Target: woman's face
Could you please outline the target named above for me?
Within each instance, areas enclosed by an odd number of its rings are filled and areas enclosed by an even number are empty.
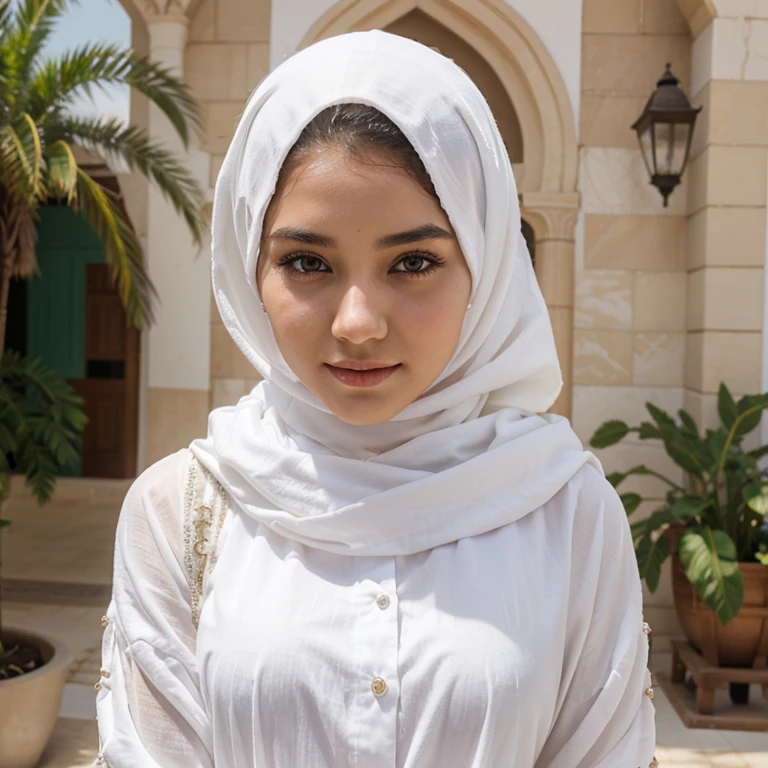
[[[373,425],[389,420],[418,398],[438,378],[456,349],[470,294],[471,282],[469,271],[452,227],[440,204],[406,172],[385,158],[371,158],[376,164],[360,163],[337,148],[323,147],[292,170],[276,192],[267,212],[257,274],[259,290],[281,353],[300,381],[339,418],[353,425]]]

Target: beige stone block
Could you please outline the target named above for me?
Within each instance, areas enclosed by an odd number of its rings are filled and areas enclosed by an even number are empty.
[[[645,102],[645,98],[598,95],[584,95],[581,100],[579,141],[581,145],[586,146],[638,148],[637,134],[631,130],[631,126],[641,113]]]
[[[211,326],[211,379],[245,379],[254,377],[254,368],[242,354],[234,342],[223,324]]]
[[[172,453],[187,446],[195,439],[206,435],[209,406],[209,390],[176,389],[151,387],[147,391],[147,415],[144,454],[144,465],[149,466]]]
[[[681,81],[681,86],[687,91],[689,82],[691,50],[690,38],[684,36],[584,34],[582,38],[582,93],[627,96],[647,99],[656,87],[656,83],[663,73],[664,62],[670,62],[674,73]]]
[[[268,42],[270,31],[270,15],[271,5],[270,0],[217,0],[216,13],[216,40],[223,42]]]
[[[578,330],[574,330],[574,384],[612,386],[623,386],[632,384],[632,337],[630,332],[606,330]]]
[[[708,330],[716,330],[761,331],[763,319],[763,268],[732,268],[706,267],[688,274],[687,305],[687,327],[689,331]]]
[[[185,79],[198,99],[214,102],[243,98],[247,95],[246,90],[247,69],[246,64],[248,47],[244,44],[195,43],[187,46],[185,53]]]
[[[697,212],[706,205],[762,207],[766,205],[766,163],[768,156],[768,149],[755,147],[737,147],[710,145],[703,153],[693,160],[689,167],[688,202],[690,212]]]
[[[253,43],[248,45],[247,62],[247,92],[250,93],[269,72],[269,43]]]
[[[650,419],[645,403],[650,402],[674,416],[682,405],[683,399],[683,390],[679,387],[661,387],[627,386],[618,387],[578,385],[574,387],[572,425],[574,430],[585,446],[599,427],[607,420],[620,420],[632,427],[639,426],[642,422]],[[621,443],[648,443],[640,440],[636,433],[631,433]]]
[[[688,220],[688,233],[686,246],[686,261],[689,271],[705,266],[762,267],[765,259],[766,219],[766,208],[730,207],[705,206]]]
[[[704,331],[689,333],[686,343],[685,386],[700,393],[713,394],[717,393],[720,383],[724,382],[734,392],[746,392],[755,393],[760,391],[762,351],[761,342],[763,334],[756,332],[726,332]]]
[[[566,240],[547,240],[536,243],[535,260],[535,267],[537,278],[545,300],[549,307],[573,307],[573,297],[574,291],[573,280],[574,242]]]
[[[189,29],[188,43],[207,42],[215,41],[215,26],[216,0],[202,0],[198,6],[190,22]]]
[[[241,397],[248,393],[249,390],[246,379],[224,379],[214,378],[212,382],[211,408],[214,409],[221,407],[235,405]]]
[[[686,221],[685,217],[614,215],[589,214],[585,216],[584,250],[586,269],[610,269],[656,271],[682,271],[685,267]]]
[[[244,101],[220,102],[209,103],[206,108],[205,129],[206,144],[204,149],[212,154],[225,154],[233,137],[235,130],[244,109],[245,102]]]
[[[646,34],[671,35],[682,35],[688,37],[690,33],[690,28],[686,19],[680,11],[678,3],[667,0],[643,0],[642,11],[642,32]]]
[[[633,276],[632,272],[598,270],[584,270],[581,274],[576,286],[575,327],[582,329],[606,329],[627,330],[632,328]]]
[[[644,386],[682,387],[684,375],[685,343],[685,333],[646,332],[634,334],[633,357],[633,380],[635,385]]]
[[[712,80],[705,89],[709,101],[708,120],[703,121],[706,128],[703,132],[709,143],[716,144],[764,147],[768,138],[768,82],[752,81],[730,81]]]
[[[209,183],[211,187],[215,187],[216,182],[221,169],[221,167],[225,158],[225,154],[215,154],[211,156],[210,167]]]
[[[607,33],[628,34],[635,34],[641,32],[642,0],[624,0],[620,2],[613,0],[584,0],[583,5],[582,33],[592,33],[603,34]]]
[[[660,193],[652,184],[639,150],[620,147],[582,147],[580,152],[581,160],[579,179],[579,190],[582,196],[582,209],[585,214],[617,214],[665,216],[683,216],[687,214],[687,178],[685,177],[669,199],[669,205],[665,209]]]
[[[685,331],[686,274],[682,272],[659,272],[655,273],[636,273],[633,314],[633,326],[635,331]]]

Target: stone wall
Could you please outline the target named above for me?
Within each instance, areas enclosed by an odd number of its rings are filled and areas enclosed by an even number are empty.
[[[204,148],[211,154],[210,187],[212,192],[222,163],[247,97],[269,70],[270,0],[247,2],[240,0],[203,0],[190,23],[189,40],[185,55],[185,78],[203,107],[205,123]],[[234,403],[257,383],[258,375],[234,344],[222,323],[214,303],[211,308],[211,408]]]
[[[661,195],[650,185],[632,126],[669,61],[687,93],[690,87],[691,37],[689,27],[675,3],[668,0],[584,0],[580,136],[580,188],[582,209],[577,238],[576,288],[574,328],[574,382],[573,425],[586,443],[599,425],[607,419],[620,419],[635,425],[648,418],[644,405],[647,400],[673,413],[683,406],[684,368],[686,340],[686,292],[687,190],[685,181],[671,196],[668,208],[663,208]],[[619,445],[598,454],[607,471],[622,470],[643,463],[679,482],[683,478],[661,447],[629,438]],[[646,617],[659,637],[677,631],[668,574],[664,574],[655,596],[646,595]],[[654,477],[630,478],[621,490],[636,490],[649,499],[662,499],[666,486]],[[648,501],[635,514],[639,517],[657,508],[658,502]]]

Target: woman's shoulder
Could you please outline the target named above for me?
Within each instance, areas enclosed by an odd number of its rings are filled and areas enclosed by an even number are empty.
[[[119,519],[117,535],[119,540],[123,535],[133,541],[137,536],[157,540],[162,537],[174,542],[179,539],[183,520],[185,487],[192,454],[188,449],[182,449],[154,463],[144,470],[132,483],[125,497]]]
[[[600,468],[591,463],[585,463],[565,486],[563,496],[572,519],[574,536],[580,534],[585,537],[593,537],[600,533],[604,539],[616,542],[629,534],[628,520],[621,500],[616,490],[607,479]]]
[[[192,458],[192,453],[188,448],[184,448],[159,460],[148,467],[134,480],[128,492],[127,499],[138,500],[151,503],[174,504],[181,503],[183,496],[183,491]]]

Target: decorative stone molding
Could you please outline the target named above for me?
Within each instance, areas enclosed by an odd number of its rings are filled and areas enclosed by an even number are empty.
[[[682,13],[688,22],[693,39],[696,39],[718,14],[713,0],[677,0],[677,3]]]
[[[131,16],[131,8],[127,7],[129,3],[134,7],[147,25],[162,21],[176,21],[187,24],[192,17],[200,0],[120,0]]]
[[[523,217],[533,228],[537,243],[553,240],[575,241],[575,228],[578,217],[580,198],[578,193],[546,193],[526,192],[521,197],[521,208]]]

